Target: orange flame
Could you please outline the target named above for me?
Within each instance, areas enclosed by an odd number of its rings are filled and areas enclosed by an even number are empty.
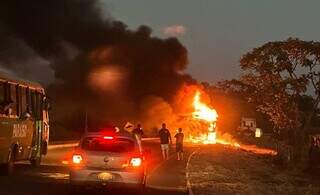
[[[271,149],[264,148],[260,148],[256,146],[252,145],[241,145],[231,138],[230,138],[223,136],[223,138],[218,137],[216,133],[216,123],[218,118],[218,114],[216,110],[207,106],[205,103],[201,102],[200,98],[201,92],[197,91],[194,97],[193,105],[195,110],[192,114],[193,118],[195,119],[202,120],[208,123],[208,132],[206,133],[202,133],[196,136],[190,135],[189,136],[189,140],[193,143],[200,144],[198,143],[205,144],[215,144],[217,143],[234,147],[243,149],[243,150],[251,152],[258,154],[266,154],[275,155],[278,153],[277,152]]]
[[[217,121],[218,115],[215,109],[212,109],[210,108],[200,101],[200,93],[201,92],[197,91],[195,96],[194,99],[194,103],[193,101],[195,111],[193,113],[193,117],[195,118],[204,120],[209,122],[213,122]]]
[[[228,141],[220,139],[217,138],[216,129],[216,123],[218,118],[218,114],[216,110],[207,106],[205,103],[201,102],[200,98],[201,94],[198,90],[194,97],[193,106],[194,104],[194,110],[196,110],[192,113],[193,117],[193,118],[206,121],[209,125],[208,128],[208,132],[209,133],[196,136],[189,135],[189,140],[194,143],[213,144],[219,143],[222,144],[227,145],[231,145],[236,147],[240,147],[241,146],[237,143],[228,142]]]

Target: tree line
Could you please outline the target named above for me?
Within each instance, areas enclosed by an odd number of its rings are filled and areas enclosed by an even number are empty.
[[[290,148],[293,160],[301,160],[303,157],[309,142],[309,136],[315,128],[319,128],[320,77],[320,42],[312,41],[305,41],[295,38],[290,38],[283,41],[268,42],[261,46],[253,49],[242,56],[240,60],[241,74],[240,78],[220,82],[214,86],[208,86],[212,89],[215,88],[215,91],[222,91],[227,96],[240,99],[238,104],[250,111],[256,113],[265,123],[270,125],[272,129],[272,133],[280,140],[284,141]]]

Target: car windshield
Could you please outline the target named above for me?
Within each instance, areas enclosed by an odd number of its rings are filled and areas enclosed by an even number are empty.
[[[111,140],[98,137],[88,137],[87,139],[86,137],[82,143],[82,149],[92,151],[97,151],[112,152],[119,153],[132,152],[134,149],[135,144],[134,143],[132,140],[123,138],[115,138]]]

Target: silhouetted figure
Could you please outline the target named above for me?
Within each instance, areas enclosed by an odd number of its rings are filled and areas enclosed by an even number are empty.
[[[137,126],[132,132],[137,138],[140,143],[142,138],[142,137],[144,133],[143,132],[141,125],[142,124],[138,124]]]
[[[163,122],[162,127],[159,131],[160,142],[161,146],[162,154],[164,160],[168,160],[169,158],[169,143],[171,144],[172,142],[171,135],[169,131],[166,127],[166,124],[164,123]]]
[[[176,140],[176,146],[177,160],[183,160],[184,156],[183,146],[184,134],[182,132],[182,128],[180,128],[179,127],[178,132],[175,136]]]

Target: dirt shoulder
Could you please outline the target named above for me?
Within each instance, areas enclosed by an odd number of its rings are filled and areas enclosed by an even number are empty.
[[[242,194],[264,194],[269,195],[280,194],[320,194],[320,181],[319,177],[313,179],[311,176],[301,173],[291,173],[288,171],[279,169],[271,163],[273,157],[266,155],[256,154],[231,147],[220,145],[215,145],[213,146],[202,146],[197,153],[196,152],[190,161],[190,163],[188,171],[193,194],[213,194],[217,195]]]

